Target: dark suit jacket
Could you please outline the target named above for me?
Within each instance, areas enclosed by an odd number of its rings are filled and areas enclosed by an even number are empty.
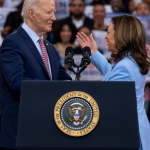
[[[49,77],[46,68],[42,59],[36,47],[29,36],[28,35],[22,27],[20,26],[17,31],[7,36],[4,41],[1,48],[0,53],[0,96],[1,118],[1,124],[0,143],[0,147],[11,148],[15,149],[16,147],[16,142],[17,126],[18,118],[19,102],[20,94],[21,82],[25,80],[49,80]],[[52,73],[52,79],[55,80],[71,80],[70,76],[65,72],[65,70],[59,62],[57,58],[56,51],[52,44],[45,40],[44,40],[47,50],[50,61]]]
[[[87,17],[85,17],[83,26],[86,26],[90,28],[91,30],[93,27],[93,20]],[[60,21],[64,23],[68,24],[72,23],[72,17],[70,16],[66,18],[61,20]]]

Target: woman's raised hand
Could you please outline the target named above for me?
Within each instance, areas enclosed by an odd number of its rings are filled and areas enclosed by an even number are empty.
[[[96,42],[93,37],[91,32],[90,38],[89,36],[88,38],[83,32],[79,33],[79,31],[76,36],[77,38],[77,40],[81,47],[83,48],[87,46],[90,47],[91,51],[91,55],[93,55],[97,50],[98,52],[98,48]]]

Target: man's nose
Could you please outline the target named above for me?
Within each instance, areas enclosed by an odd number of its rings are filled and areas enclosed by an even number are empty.
[[[103,14],[101,12],[97,12],[99,13],[97,14],[101,16]]]
[[[56,17],[54,13],[51,19],[54,21],[56,20]]]

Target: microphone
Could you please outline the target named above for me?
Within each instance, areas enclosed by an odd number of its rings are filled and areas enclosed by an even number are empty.
[[[74,49],[70,46],[66,48],[65,55],[65,64],[67,65],[68,69],[69,70],[76,74],[76,73],[72,67],[73,66],[75,66],[73,57],[74,55]]]
[[[91,62],[90,55],[91,57],[91,49],[90,48],[86,46],[86,47],[83,48],[82,53],[83,57],[81,61],[80,67],[83,67],[79,70],[79,74],[82,73]]]
[[[68,67],[68,68],[74,65],[74,58],[73,60],[74,53],[74,49],[70,46],[66,48],[65,55],[65,63]]]
[[[81,62],[83,66],[88,66],[91,62],[90,55],[91,57],[91,49],[90,48],[86,46],[86,47],[83,48],[82,53],[83,57]]]

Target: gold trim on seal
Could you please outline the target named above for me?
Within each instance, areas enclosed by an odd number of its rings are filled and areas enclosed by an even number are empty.
[[[54,116],[55,122],[59,129],[66,134],[70,136],[78,137],[86,135],[90,133],[96,126],[99,120],[100,114],[99,108],[96,102],[93,97],[86,93],[79,91],[73,91],[68,93],[67,93],[60,98],[57,102],[54,109]],[[91,106],[93,110],[93,118],[90,124],[85,128],[81,130],[72,130],[65,126],[63,122],[62,123],[60,116],[61,118],[60,114],[61,108],[66,101],[72,98],[81,98],[88,102]]]

